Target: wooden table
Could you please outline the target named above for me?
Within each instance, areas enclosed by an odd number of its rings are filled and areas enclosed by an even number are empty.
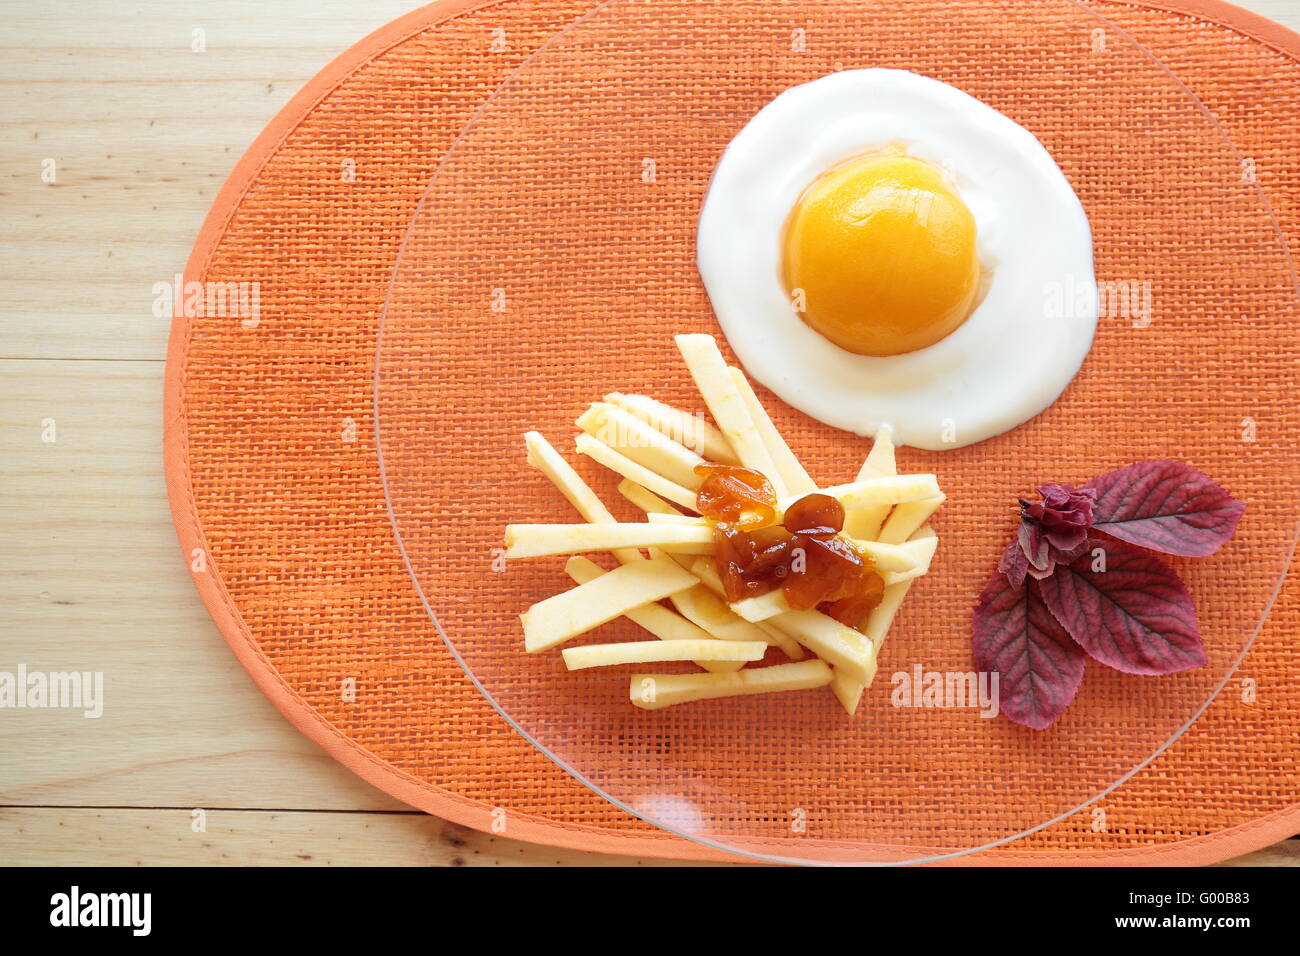
[[[414,7],[412,0],[140,0],[91,0],[54,4],[0,0],[4,58],[0,65],[0,123],[4,132],[0,194],[0,370],[0,669],[103,670],[111,681],[103,717],[89,721],[73,710],[0,710],[0,861],[11,864],[232,864],[659,865],[655,862],[551,849],[480,834],[413,811],[360,781],[290,727],[254,687],[210,622],[181,561],[166,502],[160,455],[162,377],[168,321],[152,317],[153,285],[179,271],[207,208],[238,156],[299,87],[352,41]],[[1300,30],[1300,0],[1248,0],[1245,5]],[[1235,862],[1300,866],[1300,841],[1289,841]],[[206,831],[191,827],[195,810],[205,811]],[[197,30],[204,31],[205,52],[191,50]],[[52,419],[58,441],[42,441]]]

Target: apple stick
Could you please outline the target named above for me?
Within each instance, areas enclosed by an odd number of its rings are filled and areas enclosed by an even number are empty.
[[[692,415],[645,396],[615,392],[604,396],[604,401],[622,408],[646,422],[661,433],[699,454],[710,461],[728,464],[739,464],[739,460],[721,432],[704,418],[704,414]]]
[[[743,397],[737,388],[715,340],[709,334],[677,335],[675,340],[693,378],[713,418],[742,464],[765,475],[776,490],[778,497],[789,494],[761,437]]]
[[[511,559],[612,550],[623,548],[651,547],[694,554],[710,554],[713,549],[713,533],[711,528],[690,525],[638,523],[611,524],[520,524],[507,526],[505,534],[506,557]]]
[[[594,492],[569,464],[539,432],[531,431],[525,434],[528,463],[548,477],[556,487],[586,521],[593,523],[615,524],[617,520]],[[614,555],[622,564],[645,559],[639,550],[622,548],[614,551]]]
[[[867,616],[861,626],[862,631],[871,640],[878,656],[886,635],[915,578],[908,578],[892,584],[886,584],[879,604]],[[850,716],[854,715],[864,687],[861,683],[837,671],[831,686],[837,698]],[[926,525],[914,532],[911,541],[937,539],[930,527]]]
[[[927,573],[937,548],[938,540],[931,532],[929,536],[908,541],[899,546],[912,554],[917,561],[917,566],[910,570],[898,572],[889,572],[881,575],[886,586],[919,577]]]
[[[679,675],[636,673],[631,676],[629,695],[631,702],[641,709],[652,710],[695,701],[742,695],[803,690],[826,686],[832,679],[832,670],[823,662],[816,659],[756,669],[747,669],[731,674],[695,674]]]
[[[620,494],[633,505],[647,514],[682,514],[678,509],[643,487],[628,479],[623,479],[616,488]]]
[[[878,428],[871,450],[858,473],[857,480],[863,481],[875,478],[897,475],[895,448],[892,438],[892,428],[886,424]],[[875,540],[890,511],[890,505],[870,505],[852,509],[846,515],[844,531],[853,537],[865,540]]]
[[[946,495],[940,494],[939,496],[900,504],[895,507],[878,534],[877,540],[886,543],[897,544],[908,540],[916,530],[922,526],[946,500]]]
[[[676,484],[606,445],[590,435],[583,433],[575,436],[576,451],[589,457],[622,476],[641,485],[656,494],[686,508],[693,508],[696,502],[695,492]]]
[[[794,661],[803,660],[807,655],[802,645],[787,636],[767,621],[755,623],[755,626],[768,635],[769,643],[779,647],[788,658]]]
[[[581,515],[590,522],[611,524],[618,523],[596,494],[542,435],[530,431],[525,437],[529,463],[548,477]],[[662,640],[686,641],[712,639],[708,633],[670,609],[656,603],[651,603],[628,612],[625,616]],[[566,571],[577,584],[584,584],[605,573],[604,569],[585,557],[573,556],[566,565]],[[699,661],[700,666],[713,672],[735,671],[743,665],[729,661]],[[647,560],[638,549],[617,549],[611,553],[623,564]]]
[[[868,615],[862,630],[873,643],[878,651],[883,642],[894,619],[910,587],[915,579],[911,579],[886,586],[880,603]]]
[[[817,486],[782,437],[759,400],[751,384],[741,370],[735,367],[728,368],[737,389],[744,400],[761,440],[773,461],[777,473],[785,484],[788,495],[801,496],[818,491]]]
[[[739,618],[732,614],[725,603],[702,583],[690,588],[676,592],[669,599],[681,615],[719,640],[748,642],[761,641],[766,645],[770,643],[766,633],[754,625]]]
[[[867,479],[847,484],[821,489],[821,493],[838,498],[847,510],[872,505],[894,505],[926,498],[938,497],[942,494],[934,474],[905,474]],[[794,499],[786,499],[779,502],[779,507],[783,511],[794,503]]]
[[[907,474],[892,476],[885,476],[822,489],[820,493],[839,499],[847,511],[867,505],[883,504],[887,507],[896,504],[934,498],[943,497],[934,474]],[[779,523],[785,511],[798,501],[799,497],[787,496],[777,501],[775,521]],[[707,519],[692,515],[684,519],[697,523],[706,523]],[[584,434],[577,437],[595,442],[590,436]],[[683,495],[692,495],[688,490],[677,488]],[[694,497],[686,507],[694,507]],[[849,534],[857,540],[870,540]],[[657,490],[651,487],[650,491],[660,494]],[[668,520],[677,520],[670,516]]]
[[[843,708],[850,717],[854,716],[865,688],[863,684],[838,669],[834,669],[830,688]]]
[[[864,685],[870,684],[876,670],[874,644],[859,632],[818,611],[790,611],[770,619],[770,623],[822,659]]]
[[[715,593],[706,581],[701,580],[700,586],[673,595],[670,599],[681,615],[699,626],[717,639],[736,641],[757,641],[784,646],[781,640],[773,640],[766,630],[736,616],[721,598],[720,593]],[[687,559],[681,556],[668,556],[675,558],[681,566],[699,580],[693,569],[697,559]],[[662,553],[652,549],[651,557],[665,557]]]
[[[649,603],[628,611],[624,616],[663,641],[683,642],[715,640],[709,633],[671,609],[657,603]],[[573,555],[566,565],[566,573],[579,585],[584,584],[609,572],[585,557]],[[698,659],[696,663],[707,671],[726,672],[737,670],[743,665],[731,661]]]
[[[698,579],[671,561],[649,560],[627,564],[576,587],[535,604],[521,615],[527,652],[534,653],[548,649],[624,614],[633,609],[698,585]]]
[[[873,445],[858,473],[857,480],[863,480],[897,474],[895,445],[893,441],[893,430],[891,425],[882,424],[877,430],[873,440]]]
[[[720,599],[725,599],[725,590],[714,558],[700,557],[694,559],[688,569]],[[806,656],[801,645],[776,628],[761,622],[751,622],[767,635],[769,643],[777,645],[792,660],[801,660]]]
[[[705,458],[663,435],[641,419],[618,407],[607,403],[594,403],[574,422],[578,428],[633,461],[669,480],[690,490],[697,490],[704,479],[695,474],[694,468],[705,463]]]
[[[924,547],[910,543],[902,545],[891,545],[878,542],[851,539],[851,544],[864,555],[871,558],[877,570],[883,572],[909,572],[915,570],[927,553]],[[657,527],[694,528],[712,528],[710,522],[705,518],[675,514],[655,514],[647,514],[647,523]],[[762,620],[789,608],[773,604],[765,614],[755,609],[753,617],[745,617],[750,620]],[[761,598],[751,598],[739,603],[754,602],[754,608],[769,608],[767,602],[779,600],[764,594]],[[738,612],[745,616],[745,612]]]
[[[756,623],[770,620],[778,615],[793,610],[780,588],[755,597],[745,598],[730,605],[731,609],[739,616],[748,621]]]
[[[652,524],[673,525],[691,527],[713,527],[712,523],[708,519],[698,516],[686,515],[675,511],[670,513],[660,512],[650,512],[646,514],[647,521]]]
[[[638,642],[590,645],[563,649],[562,654],[568,671],[596,667],[692,660],[705,660],[742,663],[761,660],[767,649],[766,642],[727,642],[710,639],[698,641]]]
[[[892,623],[914,579],[910,579],[885,587],[881,602],[871,611],[863,625],[864,632],[871,641],[877,654]],[[845,672],[837,670],[830,687],[850,717],[855,713],[865,685]]]

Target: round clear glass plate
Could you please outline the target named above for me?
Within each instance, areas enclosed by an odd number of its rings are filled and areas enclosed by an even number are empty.
[[[1175,741],[1223,687],[1258,632],[1283,578],[1296,533],[1293,368],[1296,277],[1269,207],[1245,162],[1202,104],[1148,52],[1116,26],[1076,2],[909,3],[611,0],[553,38],[500,87],[466,126],[435,174],[407,232],[385,306],[376,371],[377,432],[387,501],[399,543],[429,613],[465,672],[518,731],[590,788],[647,821],[708,845],[767,860],[810,863],[904,863],[937,860],[1010,841],[1076,812],[1126,779]],[[544,477],[526,466],[522,433],[536,429],[553,441],[623,520],[634,520],[609,474],[572,453],[573,419],[608,391],[641,392],[690,410],[701,407],[672,341],[677,332],[719,332],[694,267],[694,224],[714,163],[737,129],[782,90],[836,70],[868,66],[911,69],[960,87],[1034,131],[1068,175],[1090,216],[1105,311],[1092,352],[1074,383],[1049,411],[1002,437],[947,453],[899,449],[900,470],[937,473],[950,499],[934,522],[941,544],[932,571],[913,588],[880,655],[879,674],[851,719],[827,691],[733,698],[647,712],[629,705],[627,667],[566,672],[557,653],[525,655],[518,614],[570,585],[562,558],[505,562],[500,551],[506,523],[578,521]],[[1148,458],[1182,458],[1212,475],[1249,506],[1235,540],[1211,559],[1171,559],[1195,596],[1209,664],[1168,678],[1133,677],[1090,663],[1076,702],[1050,730],[1035,733],[973,707],[900,706],[896,685],[971,672],[970,611],[1013,530],[1017,499],[1045,481],[1080,482],[1111,468]],[[760,389],[773,418],[812,474],[825,484],[852,480],[869,443],[803,417]],[[639,640],[645,633],[620,619],[581,640]]]

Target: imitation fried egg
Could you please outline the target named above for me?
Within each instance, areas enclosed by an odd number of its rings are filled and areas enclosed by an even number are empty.
[[[926,449],[959,448],[1014,428],[1052,404],[1074,377],[1091,345],[1098,315],[1091,238],[1085,211],[1062,171],[1034,135],[1001,113],[947,84],[903,70],[869,69],[835,73],[782,93],[753,117],[732,141],[716,167],[699,219],[698,267],[722,329],[746,370],[789,404],[823,422],[866,436],[889,424],[898,442]]]

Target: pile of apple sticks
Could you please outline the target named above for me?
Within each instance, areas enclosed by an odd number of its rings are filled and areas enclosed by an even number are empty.
[[[525,435],[529,465],[543,473],[576,509],[584,524],[514,524],[506,528],[506,555],[509,560],[571,554],[565,569],[576,586],[533,605],[521,615],[527,653],[536,653],[556,647],[613,619],[626,616],[657,640],[576,646],[561,651],[568,669],[692,660],[704,673],[633,673],[628,694],[633,705],[650,710],[698,700],[829,686],[850,716],[875,673],[877,653],[910,586],[928,570],[939,540],[926,522],[945,499],[933,474],[898,474],[889,428],[881,429],[854,482],[821,488],[810,477],[772,423],[741,370],[728,366],[711,335],[677,335],[677,344],[715,424],[643,396],[611,393],[577,418],[576,450],[622,476],[618,491],[647,516],[644,522],[620,523],[571,466],[537,431]],[[883,599],[855,629],[817,610],[791,610],[781,590],[727,604],[715,560],[713,525],[694,511],[701,480],[693,469],[706,461],[742,465],[765,474],[777,492],[779,512],[814,491],[837,498],[845,507],[844,535],[873,562],[884,583]],[[746,668],[764,657],[770,645],[779,648],[790,662]],[[608,572],[582,553],[610,551],[619,566]]]

